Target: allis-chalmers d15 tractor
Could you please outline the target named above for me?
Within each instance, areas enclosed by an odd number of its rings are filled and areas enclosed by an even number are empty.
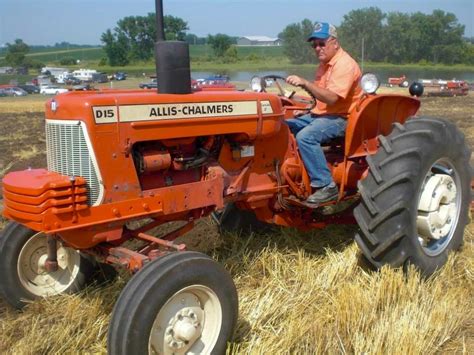
[[[340,195],[337,201],[318,206],[307,205],[304,201],[311,192],[309,180],[294,137],[284,121],[306,105],[301,96],[265,92],[264,84],[270,80],[252,80],[257,92],[207,90],[191,92],[188,47],[183,42],[163,42],[162,3],[157,1],[158,40],[156,45],[158,92],[108,90],[66,93],[57,96],[46,104],[47,169],[30,169],[7,174],[3,180],[4,216],[12,221],[0,236],[0,295],[12,305],[20,309],[27,300],[79,290],[88,281],[93,270],[107,264],[127,268],[135,274],[123,290],[114,309],[108,336],[108,350],[113,354],[154,352],[166,354],[223,352],[235,326],[238,312],[237,292],[230,276],[222,266],[201,253],[186,251],[184,244],[175,244],[173,240],[191,229],[197,219],[219,210],[222,226],[237,227],[247,221],[250,214],[261,222],[304,229],[323,228],[329,224],[357,222],[360,229],[355,238],[365,257],[375,266],[405,267],[411,263],[427,276],[446,263],[448,252],[461,246],[470,203],[470,152],[460,131],[451,123],[441,119],[418,117],[419,99],[407,96],[374,94],[373,76],[364,76],[362,83],[366,93],[349,116],[345,140],[331,142],[324,150]],[[186,221],[180,227],[160,238],[147,234],[148,230],[171,221]],[[128,221],[146,221],[134,229]]]

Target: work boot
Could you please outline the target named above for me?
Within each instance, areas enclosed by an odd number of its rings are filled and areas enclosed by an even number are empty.
[[[319,204],[337,199],[338,195],[339,192],[337,187],[336,184],[332,183],[324,187],[318,189],[312,194],[307,198],[306,203],[313,204]]]

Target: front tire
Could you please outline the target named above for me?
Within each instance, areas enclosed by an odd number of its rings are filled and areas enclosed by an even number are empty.
[[[51,272],[45,271],[44,263],[47,257],[47,239],[45,234],[36,232],[16,222],[10,222],[5,228],[0,236],[0,291],[0,295],[13,307],[20,309],[29,301],[44,297],[48,297],[65,293],[72,293],[80,291],[86,283],[93,270],[93,264],[76,250],[63,246],[58,241],[58,270]]]
[[[380,149],[375,155],[367,157],[369,168],[369,175],[358,184],[362,200],[358,207],[353,211],[360,228],[360,233],[356,235],[356,241],[365,256],[371,264],[378,268],[386,264],[396,267],[406,267],[411,264],[418,268],[425,276],[430,275],[446,263],[448,254],[452,250],[457,250],[461,246],[465,227],[468,222],[468,215],[471,198],[470,194],[471,174],[469,162],[471,152],[465,143],[463,135],[454,124],[440,119],[424,118],[412,118],[403,125],[397,123],[388,137],[379,137]]]
[[[195,252],[180,252],[166,255],[148,264],[130,280],[123,290],[115,306],[109,328],[108,341],[108,353],[113,355],[156,353],[162,354],[185,353],[220,354],[224,353],[228,342],[232,336],[236,323],[238,311],[238,302],[236,289],[231,277],[222,266],[203,254]]]

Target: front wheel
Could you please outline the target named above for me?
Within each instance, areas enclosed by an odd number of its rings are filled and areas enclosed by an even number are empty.
[[[0,236],[0,295],[12,306],[19,309],[23,307],[27,301],[61,294],[77,292],[83,288],[93,271],[92,262],[83,256],[76,250],[63,246],[58,242],[57,256],[58,268],[55,272],[48,272],[45,267],[45,262],[47,258],[47,239],[45,234],[36,232],[12,221],[5,228]]]
[[[396,267],[406,267],[411,264],[417,267],[425,275],[430,275],[445,264],[450,251],[459,249],[462,243],[465,226],[468,222],[468,215],[471,198],[470,194],[471,174],[469,162],[470,158],[470,151],[465,142],[463,135],[454,124],[440,119],[424,118],[412,118],[403,125],[397,123],[388,137],[380,137],[380,149],[376,154],[367,158],[370,174],[358,184],[363,202],[353,211],[361,231],[356,237],[356,241],[367,259],[378,268],[386,264]]]
[[[109,328],[108,341],[108,353],[113,355],[154,353],[161,354],[182,354],[186,353],[201,354],[224,354],[227,343],[232,336],[236,323],[238,311],[238,302],[236,289],[231,277],[222,266],[203,254],[195,252],[181,252],[169,254],[150,263],[134,276],[123,290],[115,306]]]

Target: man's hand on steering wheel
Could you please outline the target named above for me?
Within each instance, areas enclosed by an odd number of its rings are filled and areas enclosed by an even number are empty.
[[[291,85],[304,88],[306,87],[307,80],[300,77],[296,75],[291,75],[286,78],[286,82]]]
[[[305,86],[300,84],[307,81],[295,75],[292,75],[287,78],[277,75],[268,75],[261,78],[262,82],[263,92],[265,87],[264,83],[268,80],[273,80],[275,84],[279,91],[279,95],[288,99],[294,102],[301,103],[307,106],[295,105],[285,105],[286,110],[293,110],[298,113],[298,117],[299,116],[308,112],[312,110],[316,105],[316,99],[314,95],[311,91],[307,90]],[[288,94],[279,83],[278,81],[285,82],[294,86],[300,87],[308,93],[309,97],[307,98],[295,95],[296,92],[294,91]],[[295,82],[289,78],[294,78]],[[290,79],[291,81],[287,81]]]

